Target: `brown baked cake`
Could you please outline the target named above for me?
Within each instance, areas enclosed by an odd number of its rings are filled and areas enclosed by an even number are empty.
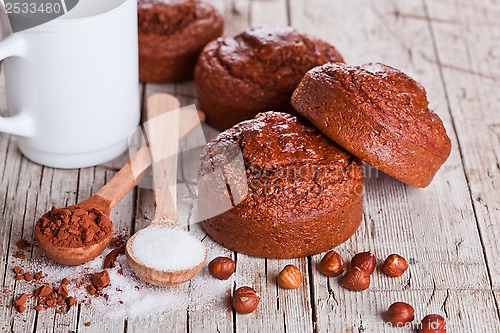
[[[325,64],[308,72],[292,96],[292,104],[299,113],[307,118],[321,131],[341,146],[372,166],[410,185],[417,187],[425,187],[430,184],[436,172],[449,156],[451,148],[451,143],[440,118],[429,109],[425,89],[411,78],[400,71],[386,65],[376,63],[359,66],[351,66],[343,64]]]
[[[205,45],[223,34],[223,18],[211,5],[202,1],[190,0],[138,0],[139,49],[140,77],[140,82],[169,82],[186,80],[193,78],[193,70],[199,55]]]
[[[289,114],[276,112],[266,112],[258,115],[255,119],[243,122],[224,132],[207,144],[202,155],[199,182],[199,211],[203,228],[214,240],[231,249],[254,256],[273,258],[283,258],[302,257],[323,252],[343,243],[356,231],[362,219],[363,173],[360,160],[338,146],[322,134],[309,123]]]
[[[264,28],[250,29],[235,36],[220,38],[207,45],[201,54],[195,69],[195,79],[198,92],[198,100],[200,109],[206,113],[208,123],[221,131],[229,128],[241,121],[251,119],[259,113],[272,110],[287,112],[293,112],[290,102],[290,97],[305,73],[314,67],[325,63],[343,61],[341,56],[334,47],[323,41],[299,33],[291,27],[284,28]]]

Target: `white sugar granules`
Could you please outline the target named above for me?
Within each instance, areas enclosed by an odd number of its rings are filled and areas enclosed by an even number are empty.
[[[147,266],[158,270],[167,271],[174,271],[190,269],[197,266],[204,261],[206,252],[204,245],[197,239],[179,227],[175,227],[163,225],[152,224],[152,225],[139,231],[135,236],[132,242],[132,250],[133,254],[137,260]]]
[[[227,280],[219,280],[212,277],[209,273],[207,267],[209,261],[218,256],[226,255],[225,249],[209,241],[208,248],[208,257],[204,267],[199,274],[187,283],[172,287],[158,287],[150,285],[140,280],[134,273],[129,266],[125,255],[118,255],[115,268],[107,269],[110,276],[111,283],[101,291],[108,296],[107,298],[90,296],[85,287],[90,284],[90,274],[101,271],[104,258],[113,248],[108,248],[97,258],[80,266],[65,266],[54,263],[43,256],[31,261],[30,270],[35,271],[41,269],[46,275],[42,282],[57,286],[64,277],[73,280],[68,287],[70,295],[75,297],[79,303],[85,302],[84,306],[88,306],[95,310],[103,316],[115,318],[143,318],[157,315],[171,311],[183,310],[192,307],[211,309],[215,307],[226,308],[227,296],[233,284],[234,276]]]

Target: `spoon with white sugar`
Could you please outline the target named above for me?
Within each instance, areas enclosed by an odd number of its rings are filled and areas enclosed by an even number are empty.
[[[157,114],[159,110],[172,110],[162,114],[161,119],[144,125],[146,131],[153,164],[153,175],[156,209],[151,225],[137,232],[126,242],[126,256],[133,271],[144,281],[159,286],[173,286],[190,280],[200,271],[204,264],[207,256],[207,251],[202,243],[179,226],[176,211],[176,190],[177,156],[179,133],[179,102],[175,97],[163,94],[155,95],[148,99],[147,112]]]

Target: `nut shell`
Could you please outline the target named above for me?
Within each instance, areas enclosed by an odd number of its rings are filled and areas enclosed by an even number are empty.
[[[228,280],[234,272],[236,267],[235,262],[231,258],[225,257],[217,257],[210,262],[208,266],[209,273],[214,277],[221,280]]]
[[[396,302],[390,306],[385,314],[385,319],[393,325],[397,327],[401,327],[410,322],[414,320],[414,308],[410,305],[406,303],[402,302]]]
[[[287,289],[295,289],[299,287],[301,285],[302,281],[302,274],[301,272],[296,266],[292,265],[288,265],[284,267],[284,268],[279,274],[277,280],[278,283],[280,287]]]
[[[373,252],[369,251],[371,252],[365,252],[359,253],[354,256],[351,261],[351,266],[356,266],[364,269],[367,273],[371,275],[374,271],[376,267],[376,258]]]
[[[260,301],[260,295],[253,289],[247,286],[238,288],[234,293],[232,300],[232,305],[236,312],[243,314],[248,314],[254,311],[257,307]]]
[[[445,319],[441,316],[436,314],[430,314],[432,315],[428,315],[422,319],[421,324],[420,333],[446,333],[446,323]]]
[[[319,269],[322,274],[329,277],[334,277],[338,276],[343,273],[345,268],[345,264],[343,259],[341,255],[333,250],[326,253],[322,259],[319,265]]]
[[[394,277],[398,277],[404,274],[404,273],[408,268],[409,266],[407,261],[401,256],[397,254],[391,254],[385,261],[382,266],[381,268],[384,273],[389,276]]]
[[[349,290],[354,291],[361,291],[365,290],[369,287],[370,283],[370,274],[360,267],[354,266],[343,275],[340,280],[340,285]]]

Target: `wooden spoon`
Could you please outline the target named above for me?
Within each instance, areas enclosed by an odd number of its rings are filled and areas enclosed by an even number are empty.
[[[80,203],[66,208],[73,209],[78,208],[89,211],[94,209],[109,218],[110,213],[113,208],[127,193],[133,189],[146,173],[145,172],[151,164],[151,159],[147,145],[144,145],[130,160],[104,187],[91,197]],[[82,247],[56,246],[45,236],[41,230],[42,220],[50,217],[51,212],[49,211],[40,218],[35,225],[34,236],[41,250],[51,259],[56,262],[66,265],[80,265],[95,258],[108,246],[113,235],[114,228],[107,234],[94,244]],[[182,138],[194,129],[199,123],[204,121],[204,114],[198,112],[199,119],[194,119],[191,113],[187,113],[185,118],[183,114],[179,136]],[[157,108],[153,108],[146,118],[147,120],[160,115],[161,109]],[[167,95],[167,99],[178,101],[172,96]],[[150,97],[153,100],[159,96],[154,95]],[[158,98],[165,98],[165,94],[164,95]]]
[[[171,130],[167,136],[161,134],[163,126],[158,127],[158,123],[146,127],[147,136],[153,138],[158,141],[149,140],[153,162],[153,176],[155,187],[155,194],[156,210],[151,225],[135,233],[127,242],[125,251],[129,264],[134,272],[144,281],[159,286],[173,286],[190,280],[200,271],[204,264],[208,253],[201,242],[181,228],[178,222],[176,211],[176,184],[177,166],[178,132],[178,112],[174,109],[163,116],[169,116],[166,122],[174,125],[170,125]],[[169,256],[176,261],[175,266],[183,269],[163,269],[170,264],[171,260],[160,270],[156,261]],[[154,105],[148,104],[148,110],[155,107],[164,109],[173,107],[166,101]],[[146,262],[141,261],[138,254],[140,250],[148,253]],[[142,241],[138,240],[149,232],[149,237],[153,236],[155,241]],[[196,262],[191,265],[187,253],[193,254]],[[180,267],[178,263],[180,259],[182,263]],[[171,253],[163,253],[168,250]],[[142,249],[137,248],[142,245]]]

